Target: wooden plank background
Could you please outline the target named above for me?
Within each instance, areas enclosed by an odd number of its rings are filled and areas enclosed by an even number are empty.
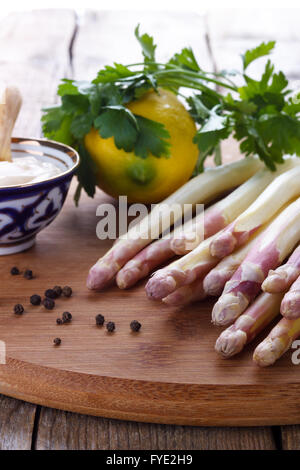
[[[83,79],[92,78],[101,66],[112,61],[134,62],[138,59],[139,49],[133,37],[134,26],[141,22],[141,30],[155,35],[159,44],[158,57],[163,60],[182,46],[192,45],[203,68],[239,67],[239,53],[263,40],[278,39],[278,46],[274,55],[277,64],[296,82],[300,80],[299,49],[300,32],[299,28],[300,10],[237,10],[217,10],[205,14],[164,12],[155,13],[131,12],[98,12],[88,11],[79,17],[73,11],[55,10],[15,13],[2,20],[0,26],[0,71],[2,79],[20,87],[24,97],[22,116],[16,124],[15,135],[40,136],[40,108],[56,101],[55,92],[58,81],[62,76]],[[5,397],[0,395],[0,449],[148,449],[171,450],[216,449],[300,449],[300,426],[253,428],[211,428],[172,426],[126,422],[97,418],[44,408]],[[275,414],[277,404],[273,404]]]

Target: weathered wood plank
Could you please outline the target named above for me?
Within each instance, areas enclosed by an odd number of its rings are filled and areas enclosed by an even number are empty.
[[[211,9],[208,15],[208,27],[211,39],[212,49],[219,69],[241,70],[241,61],[240,54],[244,52],[247,48],[255,47],[263,41],[276,40],[277,42],[275,50],[271,58],[278,70],[283,70],[287,75],[289,79],[297,81],[300,79],[299,56],[299,43],[300,39],[299,20],[299,9],[285,8],[279,9],[269,8],[253,9],[249,8],[243,9],[242,8],[224,9]],[[261,60],[249,67],[249,72],[254,73],[254,76],[262,72],[264,65],[264,60]]]
[[[0,395],[0,450],[31,450],[32,436],[34,425],[36,406],[31,404],[16,400]]]
[[[67,74],[69,69],[69,47],[75,26],[75,17],[73,11],[50,11],[37,11],[11,14],[0,22],[0,69],[1,81],[18,86],[23,94],[23,106],[14,131],[14,135],[27,136],[40,136],[40,108],[55,102],[55,93],[58,80],[61,76]],[[9,398],[0,395],[0,449],[31,449],[36,406]]]
[[[211,59],[206,46],[206,25],[203,16],[189,12],[179,12],[123,11],[108,11],[102,12],[86,11],[80,19],[78,32],[73,49],[73,60],[75,79],[90,79],[94,77],[101,66],[118,62],[125,64],[135,63],[142,60],[141,49],[134,35],[134,30],[137,24],[140,24],[140,32],[146,32],[154,37],[155,41],[158,45],[156,52],[158,60],[167,60],[176,52],[180,51],[182,47],[192,46],[201,66],[205,68],[211,68]]]
[[[294,425],[292,426],[281,426],[282,450],[300,450],[300,425]]]
[[[40,122],[41,108],[48,105],[53,104],[58,80],[58,79],[69,74],[69,47],[75,26],[75,19],[74,12],[66,10],[57,11],[53,10],[43,10],[39,11],[15,13],[2,20],[0,30],[0,70],[1,82],[13,84],[19,87],[23,96],[23,106],[14,131],[15,136],[40,136]]]
[[[270,428],[209,428],[160,425],[110,420],[81,415],[43,408],[40,417],[36,448],[40,450],[78,450],[82,449],[95,450],[149,450],[153,449],[162,450],[231,449],[276,449]]]

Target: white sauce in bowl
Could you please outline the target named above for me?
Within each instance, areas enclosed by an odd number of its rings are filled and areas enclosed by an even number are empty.
[[[55,176],[58,176],[61,172],[60,168],[49,162],[44,162],[34,157],[28,156],[30,157],[15,158],[12,162],[0,161],[0,187],[8,187],[14,185],[19,185],[27,183],[34,183],[43,181]]]

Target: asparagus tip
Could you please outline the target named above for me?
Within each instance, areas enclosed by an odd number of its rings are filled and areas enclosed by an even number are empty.
[[[225,358],[228,358],[240,352],[243,348],[247,341],[247,334],[243,331],[239,329],[235,331],[233,327],[231,327],[226,330],[222,332],[216,342],[215,347],[216,352]]]

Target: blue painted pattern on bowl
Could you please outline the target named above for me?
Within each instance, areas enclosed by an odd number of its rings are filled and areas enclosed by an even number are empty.
[[[34,244],[36,235],[53,221],[61,210],[65,201],[73,175],[79,163],[79,157],[76,151],[70,147],[54,142],[42,139],[12,138],[11,150],[13,159],[32,156],[45,162],[50,162],[56,165],[61,171],[59,175],[38,183],[0,187],[0,255],[6,255],[26,250]]]

